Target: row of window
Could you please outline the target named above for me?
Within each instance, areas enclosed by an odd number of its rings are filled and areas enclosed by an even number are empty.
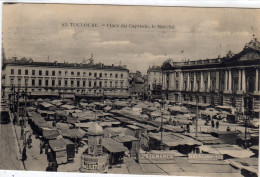
[[[82,72],[77,72],[71,71],[70,74],[70,76],[74,76],[75,73],[75,76],[81,76],[81,74],[84,78],[85,77],[87,76],[86,72],[80,73]],[[103,73],[93,73],[94,77],[103,77]],[[43,71],[41,70],[39,70],[38,73],[39,76],[42,76],[43,75]],[[50,76],[56,76],[56,71],[52,71]],[[18,69],[18,73],[16,74],[21,75],[22,75],[22,70],[20,69]],[[30,70],[26,69],[24,75],[29,75],[29,71]],[[11,75],[14,75],[15,74],[15,70],[13,69],[11,69]],[[49,76],[49,72],[47,69],[45,72],[45,76]],[[34,70],[33,69],[31,75],[36,75],[36,71]],[[61,76],[62,75],[62,71],[58,71],[58,76]],[[108,73],[104,73],[104,77],[108,78]],[[115,78],[119,78],[119,74],[115,74]],[[68,71],[65,71],[65,76],[68,76]],[[92,72],[90,72],[89,71],[88,76],[92,76]],[[113,76],[113,74],[111,73],[109,75],[111,79]],[[123,78],[124,76],[124,74],[120,74],[120,77]]]
[[[83,94],[87,93],[102,94],[103,94],[103,90],[91,90],[93,89],[85,90],[86,89],[81,90],[77,89],[79,90],[75,90],[74,92]],[[53,89],[44,89],[38,88],[40,89],[31,89],[31,92],[36,92],[34,91],[42,92],[42,91],[46,92],[50,92],[54,93],[57,92]],[[116,91],[120,92],[118,91],[122,92],[122,90],[112,90],[112,89],[109,91]],[[65,92],[67,92],[67,90],[62,90]]]
[[[184,88],[182,89],[186,90],[188,88],[187,81],[184,81],[183,86]],[[215,89],[215,82],[213,79],[211,82],[211,89]],[[175,82],[175,88],[178,89],[179,89],[179,82],[177,79]],[[192,91],[194,87],[193,83],[194,85],[194,83],[192,80],[190,83],[190,87]],[[208,86],[208,81],[204,81],[204,85],[206,89]],[[200,85],[201,87],[200,82],[200,81],[197,81],[197,88],[200,89]]]
[[[92,81],[89,81],[88,83],[88,87],[101,87],[103,86],[102,81],[94,81],[92,85]],[[76,84],[75,86],[79,87],[81,86],[81,81],[78,81],[74,82],[74,80],[71,80],[70,82],[70,86],[74,88],[74,84]],[[45,80],[45,85],[43,85],[43,80],[39,79],[38,82],[38,86],[45,86],[49,86],[49,81],[50,80]],[[107,82],[106,80],[104,83],[104,87],[113,87],[113,81]],[[31,79],[31,85],[34,86],[36,85],[36,81],[35,79]],[[56,86],[56,80],[51,80],[51,86]],[[65,87],[68,86],[68,80],[64,80],[64,85]],[[119,83],[118,81],[114,81],[116,89],[119,85]],[[12,77],[10,80],[10,84],[12,85],[14,84],[14,80]],[[82,86],[85,87],[86,87],[86,81],[82,81]],[[60,86],[62,85],[62,81],[60,80],[58,80],[58,86]],[[120,87],[123,88],[123,86],[124,82],[122,80],[120,83]],[[28,86],[28,79],[25,79],[25,85]],[[21,79],[18,79],[18,85],[21,85]]]

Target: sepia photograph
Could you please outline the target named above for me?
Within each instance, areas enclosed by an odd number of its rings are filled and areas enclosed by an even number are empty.
[[[2,3],[1,91],[0,142],[0,170],[55,172],[140,175],[243,177],[258,177],[260,91],[259,77],[260,57],[260,9],[245,8],[181,7],[109,5],[35,3]]]

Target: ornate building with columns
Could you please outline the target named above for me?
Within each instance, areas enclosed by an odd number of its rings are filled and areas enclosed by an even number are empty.
[[[255,37],[254,39],[247,43],[242,51],[236,54],[228,53],[227,56],[220,58],[181,62],[174,62],[170,60],[166,61],[162,66],[163,78],[163,94],[166,98],[166,99],[182,103],[190,104],[194,104],[197,96],[200,104],[215,106],[220,105],[234,107],[243,112],[246,104],[253,112],[259,112],[260,108],[259,76],[260,58],[260,44]]]

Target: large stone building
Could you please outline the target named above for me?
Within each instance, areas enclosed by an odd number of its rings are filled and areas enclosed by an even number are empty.
[[[93,62],[86,64],[47,62],[35,62],[31,59],[21,58],[23,59],[12,58],[4,62],[2,66],[2,97],[10,98],[12,91],[12,86],[21,91],[27,90],[31,96],[42,96],[55,95],[60,96],[64,95],[85,96],[97,96],[103,95],[109,97],[129,97],[128,87],[129,71],[125,66],[107,66],[103,64],[94,64]]]
[[[146,84],[145,86],[146,81],[144,76],[141,75],[143,74],[139,71],[136,71],[136,73],[129,73],[129,90],[132,96],[133,95],[138,95],[136,96],[144,98],[144,96],[146,93]]]
[[[259,43],[256,38],[246,44],[242,51],[235,55],[230,52],[225,57],[212,59],[182,62],[173,62],[169,60],[163,64],[162,68],[163,74],[163,94],[167,99],[182,103],[189,103],[194,104],[196,98],[198,98],[200,104],[232,106],[243,112],[246,106],[250,109],[258,113],[260,106],[259,87],[260,48],[260,41]]]
[[[153,67],[149,67],[149,69],[147,71],[147,79],[148,91],[148,95],[149,95],[151,99],[156,98],[160,98],[162,93],[162,70],[160,66],[151,66]]]
[[[155,89],[159,86],[162,86],[162,70],[160,66],[151,66],[153,67],[149,67],[148,71],[147,69],[148,85],[148,90],[151,91]]]

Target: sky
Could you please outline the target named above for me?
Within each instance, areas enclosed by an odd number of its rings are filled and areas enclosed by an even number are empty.
[[[140,71],[144,74],[146,74],[148,67],[154,65],[160,65],[169,58],[175,61],[194,60],[216,58],[220,55],[224,57],[230,49],[234,54],[240,52],[247,42],[251,41],[253,33],[258,39],[260,36],[260,10],[256,9],[214,8],[163,7],[141,6],[119,6],[97,5],[74,5],[52,4],[7,4],[3,6],[3,46],[7,58],[15,57],[31,57],[34,61],[65,62],[81,63],[85,59],[89,59],[93,53],[94,62],[97,63],[101,62],[108,65],[119,64],[127,65],[127,67],[131,72]],[[138,25],[142,25],[140,29]]]

